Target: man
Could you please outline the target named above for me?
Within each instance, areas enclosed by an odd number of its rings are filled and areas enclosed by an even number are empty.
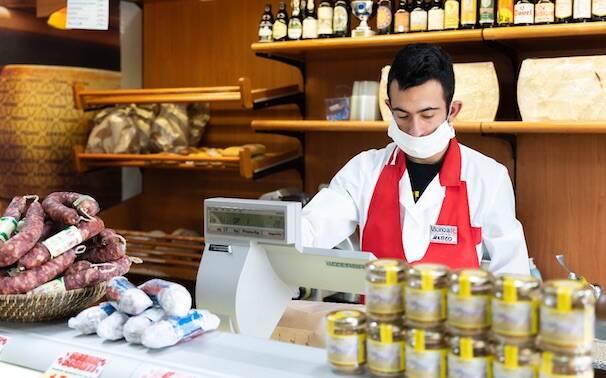
[[[399,258],[411,263],[441,263],[453,268],[478,268],[485,251],[490,257],[489,271],[529,274],[528,256],[522,226],[516,218],[513,188],[506,168],[492,159],[457,142],[452,124],[463,104],[453,99],[455,85],[453,67],[448,55],[439,47],[427,44],[409,45],[398,52],[392,64],[388,80],[388,105],[394,117],[387,131],[393,142],[383,149],[362,152],[347,163],[332,180],[329,187],[319,192],[303,210],[303,245],[330,249],[353,233],[358,225],[361,233],[361,250],[374,253],[378,258]]]

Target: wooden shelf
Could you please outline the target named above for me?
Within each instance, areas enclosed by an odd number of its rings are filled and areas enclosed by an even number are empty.
[[[527,40],[549,38],[578,37],[595,36],[606,36],[606,22],[588,22],[586,23],[556,24],[552,25],[545,25],[523,26],[483,29],[483,36],[484,40],[490,40],[494,41],[503,40]]]
[[[542,122],[503,121],[499,122],[483,122],[481,125],[482,132],[489,134],[499,133],[514,134],[606,134],[606,122],[554,122],[546,121]]]
[[[244,109],[255,109],[275,105],[289,103],[298,103],[304,100],[304,96],[297,85],[266,89],[252,89],[250,79],[246,78],[240,78],[238,86],[197,87],[185,88],[132,89],[95,90],[85,89],[81,83],[74,84],[74,102],[77,109],[84,110],[97,107],[121,104],[183,103],[208,102],[239,103]]]
[[[300,145],[293,149],[277,152],[268,152],[262,155],[253,156],[250,150],[246,148],[242,149],[239,157],[220,157],[212,158],[165,153],[155,154],[120,154],[86,153],[83,146],[75,146],[74,150],[76,170],[81,173],[98,168],[126,167],[187,170],[226,170],[237,172],[243,177],[249,179],[255,179],[278,170],[288,168],[301,159],[302,155]]]

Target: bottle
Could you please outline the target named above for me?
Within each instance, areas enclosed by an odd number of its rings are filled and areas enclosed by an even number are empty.
[[[317,16],[315,8],[315,0],[308,0],[305,13],[305,17],[302,24],[302,39],[313,39],[318,38],[318,27]]]
[[[606,0],[593,0],[592,3],[592,20],[597,21],[606,21]]]
[[[273,26],[274,20],[271,8],[271,4],[266,4],[264,10],[259,26],[258,34],[259,42],[273,42]]]
[[[458,29],[460,25],[460,5],[459,0],[445,0],[445,15],[444,20],[445,18],[444,25],[445,29],[449,30]]]
[[[461,28],[466,29],[472,29],[476,27],[477,21],[477,0],[461,0],[461,13],[460,20]]]
[[[538,0],[535,6],[535,24],[550,24],[555,22],[555,6],[552,0]]]
[[[573,6],[573,0],[556,0],[555,5],[555,18],[557,23],[567,23],[572,22]]]
[[[291,5],[292,10],[292,14],[288,26],[288,40],[300,40],[302,36],[302,26],[301,15],[300,0],[292,0]]]
[[[349,11],[347,3],[345,0],[337,0],[334,7],[333,16],[333,32],[335,37],[346,37],[349,32],[349,23],[350,25]]]
[[[496,7],[495,0],[480,0],[479,11],[479,23],[481,27],[485,28],[489,27],[493,27],[495,23],[495,9]]]
[[[445,13],[443,0],[433,0],[431,7],[428,12],[428,31],[437,31],[444,30],[444,17]]]
[[[514,5],[513,0],[497,0],[497,22],[498,26],[508,26],[514,23]]]
[[[575,0],[573,7],[573,22],[585,22],[591,20],[592,6],[592,0]]]
[[[279,3],[279,9],[276,15],[276,19],[273,26],[273,41],[286,41],[288,37],[288,15],[286,11],[286,6],[283,1]]]
[[[527,0],[517,0],[514,10],[514,25],[530,25],[534,24],[534,4]]]
[[[319,5],[318,10],[318,36],[321,38],[329,38],[333,36],[333,16],[334,10],[332,1],[326,0],[322,0]]]
[[[394,17],[394,33],[405,33],[410,31],[410,11],[407,2],[404,0],[400,0],[399,5]]]
[[[414,8],[411,13],[410,20],[410,28],[412,32],[426,31],[428,26],[428,13],[425,7],[425,4],[423,0],[414,0]]]
[[[391,0],[380,0],[378,4],[377,15],[377,26],[379,34],[391,34],[392,18],[392,11]]]

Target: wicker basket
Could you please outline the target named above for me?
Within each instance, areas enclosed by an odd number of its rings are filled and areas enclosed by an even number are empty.
[[[60,293],[46,294],[0,295],[0,321],[33,322],[61,319],[68,317],[75,314],[99,301],[105,295],[106,289],[106,282],[103,282],[93,287],[73,290]]]

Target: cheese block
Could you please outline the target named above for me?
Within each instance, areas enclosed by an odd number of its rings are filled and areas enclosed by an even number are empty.
[[[517,89],[518,105],[523,121],[606,121],[606,55],[600,56],[588,56],[536,59],[528,59],[523,61],[520,72]]]
[[[461,111],[457,117],[458,121],[494,121],[496,116],[499,105],[499,84],[495,68],[493,62],[479,62],[477,63],[462,63],[454,64],[455,82],[455,90],[454,99],[462,102],[463,106]],[[382,70],[380,89],[379,104],[383,120],[387,121],[391,121],[392,115],[385,103],[387,96],[387,82],[390,66],[386,66]]]
[[[226,157],[238,157],[240,153],[243,148],[247,148],[251,150],[252,156],[260,155],[266,153],[266,147],[261,144],[248,144],[241,146],[234,146],[226,148],[222,151],[222,155]]]

